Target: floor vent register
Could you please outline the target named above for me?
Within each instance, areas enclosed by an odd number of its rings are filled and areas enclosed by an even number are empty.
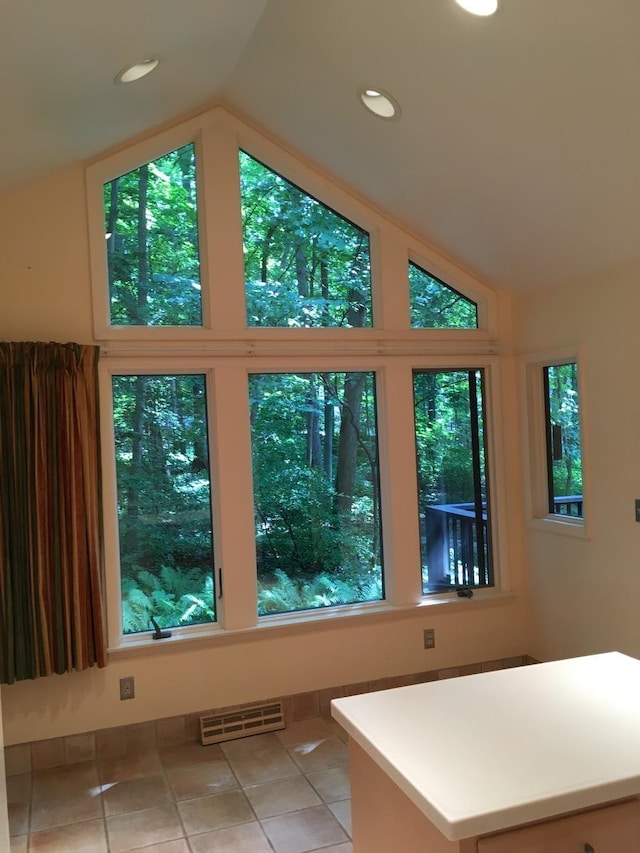
[[[200,717],[201,740],[203,745],[207,745],[257,734],[274,731],[285,728],[283,708],[281,701],[266,704],[243,708],[239,710],[208,716]]]

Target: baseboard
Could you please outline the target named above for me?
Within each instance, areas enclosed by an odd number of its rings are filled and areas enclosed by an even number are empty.
[[[200,716],[218,714],[249,707],[257,703],[248,704],[209,709],[184,715],[68,736],[13,745],[5,748],[6,775],[10,776],[93,760],[113,759],[130,754],[132,750],[141,751],[200,741]],[[268,702],[277,699],[283,703],[285,723],[322,716],[329,716],[331,699],[353,695],[466,675],[533,664],[539,662],[527,655],[482,662],[345,685],[286,696],[268,697],[261,701]]]

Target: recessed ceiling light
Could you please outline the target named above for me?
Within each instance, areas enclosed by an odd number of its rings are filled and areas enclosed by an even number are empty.
[[[129,83],[140,79],[151,73],[159,64],[159,59],[148,59],[137,63],[133,64],[125,68],[116,75],[115,80],[116,83]]]
[[[498,7],[498,0],[456,0],[459,6],[472,14],[480,16],[488,16],[494,14]]]
[[[370,111],[379,117],[386,119],[398,118],[400,113],[400,109],[396,100],[390,95],[382,90],[370,88],[364,88],[359,93],[359,98],[362,104]]]

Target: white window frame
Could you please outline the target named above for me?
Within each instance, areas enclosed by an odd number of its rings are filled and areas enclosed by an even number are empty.
[[[498,353],[498,298],[489,288],[443,258],[355,195],[333,184],[325,175],[301,162],[222,109],[218,108],[91,164],[86,171],[95,339],[104,345],[100,367],[107,607],[110,650],[120,650],[185,641],[233,642],[253,631],[318,630],[337,620],[387,618],[423,606],[471,607],[510,594],[506,538],[498,533],[506,520],[504,442],[502,432],[501,357]],[[383,536],[385,600],[257,618],[252,475],[247,374],[272,371],[289,373],[363,370],[376,372],[379,462]],[[122,635],[111,374],[206,373],[214,539],[214,570],[223,569],[223,598],[216,601],[217,623],[173,629],[171,639],[153,644],[150,634]],[[246,324],[238,159],[241,148],[370,234],[373,317],[376,326],[363,329],[296,329],[248,328]],[[477,590],[472,601],[456,599],[455,593],[422,595],[413,399],[413,369],[485,369],[486,436],[490,485],[494,587]],[[203,327],[114,327],[109,324],[108,284],[104,238],[103,184],[121,175],[191,141],[196,145]],[[478,304],[479,329],[412,329],[410,325],[408,263],[410,259]]]
[[[525,458],[528,462],[524,474],[527,487],[525,491],[527,523],[533,529],[586,539],[590,538],[591,497],[590,492],[588,441],[585,416],[586,406],[584,351],[581,346],[569,346],[537,352],[522,355],[522,385],[524,392],[523,411],[527,413],[524,433],[526,444]],[[545,367],[577,363],[580,433],[583,491],[583,517],[564,516],[549,512],[548,465],[543,371]]]

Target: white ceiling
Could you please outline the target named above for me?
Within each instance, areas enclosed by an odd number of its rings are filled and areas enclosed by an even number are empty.
[[[636,0],[504,0],[493,18],[470,17],[451,0],[137,0],[0,0],[0,107],[4,129],[0,139],[0,191],[21,185],[59,166],[89,157],[146,129],[205,104],[223,101],[311,159],[489,282],[507,290],[552,286],[574,276],[599,272],[639,257],[640,189],[640,3]],[[400,121],[385,122],[368,114],[355,99],[361,85],[388,89],[402,105]],[[114,75],[130,61],[159,56],[162,65],[149,77],[131,86],[113,85]]]

